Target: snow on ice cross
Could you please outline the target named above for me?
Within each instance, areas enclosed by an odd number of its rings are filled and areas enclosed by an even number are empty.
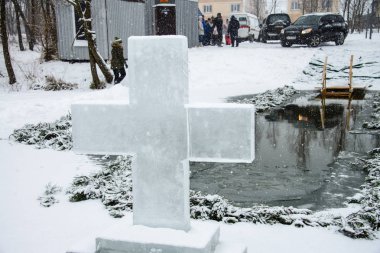
[[[131,37],[128,44],[129,60],[129,83],[130,101],[94,101],[72,104],[72,110],[74,151],[83,154],[136,154],[133,166],[133,224],[151,227],[168,228],[188,231],[190,227],[189,206],[189,161],[226,162],[252,162],[254,158],[254,121],[255,113],[253,105],[224,104],[188,104],[188,49],[186,36],[146,36],[142,37]]]

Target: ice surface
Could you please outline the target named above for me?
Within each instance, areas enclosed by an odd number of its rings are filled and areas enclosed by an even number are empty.
[[[244,162],[249,163],[254,160],[255,142],[255,109],[253,105],[231,104],[200,104],[195,105],[187,105],[189,128],[189,160],[194,161],[219,162]]]

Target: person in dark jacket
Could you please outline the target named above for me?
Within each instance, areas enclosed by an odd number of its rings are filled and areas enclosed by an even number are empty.
[[[217,13],[217,15],[213,22],[213,30],[214,30],[216,26],[216,30],[217,32],[216,39],[216,44],[220,47],[222,46],[223,30],[223,20],[221,14],[222,13]]]
[[[114,74],[114,84],[118,84],[119,83],[123,80],[126,75],[126,72],[124,67],[125,63],[125,61],[123,53],[123,47],[121,38],[115,37],[114,41],[112,42],[111,59],[111,69],[113,70]]]
[[[236,41],[236,46],[237,48],[239,44],[238,35],[238,31],[240,27],[240,23],[239,22],[234,15],[230,17],[232,18],[231,19],[229,23],[227,32],[230,34],[231,40],[231,44],[233,48],[235,44]]]

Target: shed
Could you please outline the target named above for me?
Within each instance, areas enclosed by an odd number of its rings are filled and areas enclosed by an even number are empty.
[[[92,0],[92,7],[93,29],[96,33],[96,39],[98,50],[104,59],[109,59],[111,54],[111,44],[115,36],[120,37],[123,41],[125,49],[124,54],[127,59],[127,39],[131,36],[156,35],[185,35],[188,39],[189,48],[198,45],[198,28],[197,24],[198,16],[198,0],[192,0]],[[77,24],[74,8],[64,0],[57,0],[57,19],[58,45],[59,58],[63,60],[89,60],[88,54],[87,41],[78,35],[79,26]]]

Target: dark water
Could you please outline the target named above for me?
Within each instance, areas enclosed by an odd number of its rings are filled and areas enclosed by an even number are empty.
[[[345,199],[359,191],[359,187],[364,181],[365,174],[360,167],[352,165],[356,157],[363,156],[367,151],[380,146],[380,135],[368,134],[352,134],[353,130],[361,129],[362,121],[370,115],[371,108],[367,100],[354,100],[351,104],[351,110],[347,110],[348,100],[326,100],[325,119],[321,120],[321,101],[314,98],[314,94],[296,100],[282,108],[278,108],[265,114],[256,114],[256,157],[254,163],[247,164],[191,163],[191,189],[199,190],[205,193],[222,195],[234,204],[240,206],[248,207],[255,203],[261,203],[269,205],[278,205],[306,207],[314,210],[342,206]]]

